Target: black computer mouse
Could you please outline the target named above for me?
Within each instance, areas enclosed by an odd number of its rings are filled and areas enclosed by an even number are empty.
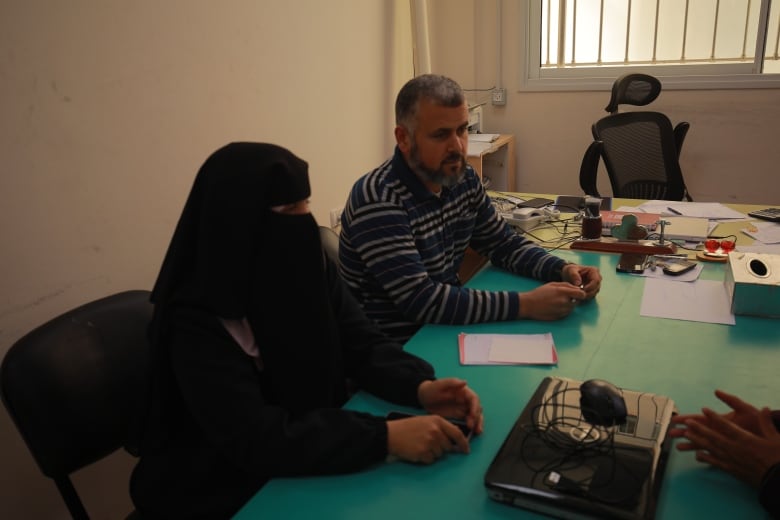
[[[591,379],[582,383],[580,387],[580,406],[582,414],[586,421],[594,425],[609,426],[625,423],[627,414],[626,404],[619,389],[613,384],[603,380]]]

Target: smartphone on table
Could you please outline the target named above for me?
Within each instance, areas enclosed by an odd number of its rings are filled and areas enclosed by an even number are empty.
[[[682,274],[691,270],[696,266],[696,262],[685,259],[680,260],[676,260],[672,262],[665,262],[662,268],[665,275],[677,276]]]

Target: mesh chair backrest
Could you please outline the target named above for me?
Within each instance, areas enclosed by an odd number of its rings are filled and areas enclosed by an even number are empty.
[[[668,118],[663,114],[655,112],[627,112],[606,116],[593,125],[593,137],[602,143],[601,151],[615,197],[645,199],[682,200],[685,190],[676,150],[672,125]]]
[[[644,74],[634,73],[624,75],[618,78],[613,85],[610,101],[605,110],[612,114],[616,113],[620,104],[628,104],[638,106],[643,106],[647,105],[656,99],[661,91],[661,82],[657,78]]]
[[[147,370],[149,351],[146,333],[152,310],[148,291],[126,291],[81,306],[47,322],[20,339],[9,350],[0,368],[0,387],[5,405],[44,475],[57,479],[100,459],[130,442],[129,433],[134,426],[147,382]]]

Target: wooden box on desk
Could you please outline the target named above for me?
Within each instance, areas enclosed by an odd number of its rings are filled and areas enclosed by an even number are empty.
[[[729,256],[724,282],[731,304],[731,310],[736,315],[748,315],[775,318],[780,318],[780,255],[753,253],[731,252]]]

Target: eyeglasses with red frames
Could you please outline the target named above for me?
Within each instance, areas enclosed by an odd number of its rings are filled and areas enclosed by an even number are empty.
[[[704,246],[707,254],[714,255],[726,255],[735,249],[736,236],[731,235],[721,240],[711,239],[705,241]]]

